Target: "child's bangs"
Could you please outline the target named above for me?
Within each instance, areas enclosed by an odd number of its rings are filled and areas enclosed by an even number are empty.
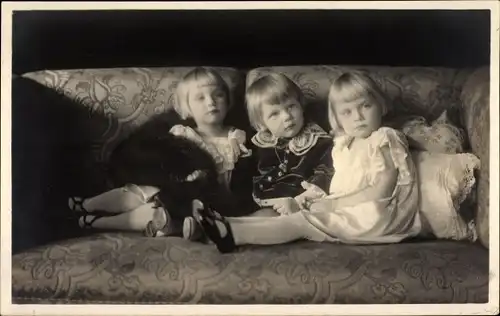
[[[262,97],[262,102],[265,103],[273,105],[280,104],[282,104],[290,100],[295,99],[296,99],[296,96],[292,95],[289,93],[285,91],[280,91],[273,90],[269,91],[266,91],[269,93],[265,93]]]
[[[335,87],[332,92],[331,97],[333,101],[338,102],[350,102],[362,99],[367,99],[367,98],[371,99],[371,96],[369,92],[370,88],[365,86],[359,82],[355,81],[354,82],[346,83]]]
[[[222,85],[219,78],[211,74],[202,74],[192,79],[194,79],[192,85],[198,88],[209,86],[212,86],[221,87]]]

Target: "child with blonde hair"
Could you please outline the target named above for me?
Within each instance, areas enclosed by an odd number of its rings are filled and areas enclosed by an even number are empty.
[[[369,76],[359,72],[349,72],[340,76],[331,86],[328,97],[330,123],[335,133],[334,147],[331,152],[335,173],[330,184],[328,196],[320,198],[305,198],[305,207],[291,214],[273,218],[242,217],[235,220],[222,216],[200,201],[193,201],[193,214],[202,227],[221,252],[231,252],[237,245],[252,244],[278,244],[304,239],[320,242],[339,242],[355,244],[388,243],[395,243],[418,235],[421,230],[421,222],[418,210],[418,189],[416,169],[410,155],[407,142],[403,134],[391,128],[382,126],[382,118],[388,111],[388,100]]]
[[[258,162],[258,174],[254,179],[253,196],[255,201],[264,208],[260,213],[274,216],[293,213],[300,209],[306,198],[317,198],[325,196],[332,176],[330,151],[332,147],[332,141],[330,135],[308,117],[305,107],[305,99],[302,91],[291,79],[281,73],[272,73],[258,79],[249,86],[246,93],[246,103],[250,122],[257,132],[251,139],[256,148],[256,155]]]
[[[210,178],[211,169],[215,169],[217,182],[215,192],[210,198],[198,197],[206,203],[217,206],[229,212],[249,202],[237,197],[250,195],[251,187],[245,187],[243,179],[248,177],[245,163],[241,163],[243,157],[251,157],[251,151],[245,146],[246,132],[223,123],[232,104],[231,96],[227,83],[215,70],[199,67],[187,73],[179,83],[175,93],[176,100],[174,108],[182,119],[193,119],[195,126],[175,125],[167,131],[164,126],[149,125],[148,130],[140,131],[136,138],[127,145],[138,152],[136,158],[130,158],[130,150],[117,155],[116,166],[110,166],[116,170],[115,174],[128,184],[89,198],[73,197],[69,198],[69,206],[72,210],[82,212],[79,221],[81,227],[91,228],[145,231],[147,236],[168,235],[179,232],[173,228],[173,219],[181,222],[185,217],[191,214],[191,200],[185,208],[169,200],[178,201],[173,192],[176,184],[183,185],[198,181],[203,177]],[[190,170],[186,166],[193,164],[188,160],[201,161],[198,165],[206,165],[202,170]],[[174,174],[184,174],[181,179],[172,179]],[[96,215],[105,212],[110,216]],[[179,161],[188,157],[187,161]],[[199,194],[209,194],[204,191]],[[248,188],[249,193],[244,192]]]

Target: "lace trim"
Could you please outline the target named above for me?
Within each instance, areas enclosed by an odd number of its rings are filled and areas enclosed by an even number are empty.
[[[218,173],[221,174],[228,171],[233,170],[236,162],[237,158],[232,155],[232,148],[227,147],[230,146],[229,139],[226,145],[224,142],[217,142],[221,146],[220,147],[204,140],[195,130],[190,127],[182,125],[176,125],[171,128],[170,132],[174,135],[184,137],[194,142],[201,148],[207,151],[213,158],[216,164]],[[234,134],[239,130],[232,128],[234,129],[230,132],[230,136],[237,138],[237,139],[241,137],[241,133]],[[222,150],[222,153],[219,151]]]
[[[323,130],[320,126],[314,123],[308,123],[304,128],[301,133],[293,138],[289,141],[288,146],[291,152],[298,156],[303,155],[316,145],[319,138],[324,137],[330,138],[330,135]],[[277,146],[279,139],[275,137],[268,131],[262,131],[254,135],[251,140],[257,147],[264,148],[272,148]]]
[[[453,201],[454,206],[456,210],[460,210],[460,206],[471,193],[474,186],[476,182],[474,175],[474,170],[480,168],[480,160],[475,156],[471,154],[459,154],[462,156],[469,159],[467,161],[461,160],[465,165],[465,175],[462,184],[460,188],[458,197]],[[473,242],[477,241],[478,235],[474,219],[467,223],[465,235],[464,233],[463,237]],[[460,217],[460,214],[456,215]]]
[[[474,243],[478,239],[478,235],[474,219],[466,223],[463,219],[461,215],[453,211],[451,218],[447,224],[444,232],[440,232],[437,237],[445,236],[446,239],[458,240],[459,241],[464,240],[468,240]]]
[[[474,170],[480,168],[480,161],[477,157],[472,154],[458,154],[467,160],[461,159],[461,163],[465,163],[465,175],[461,186],[459,191],[460,193],[456,200],[453,202],[456,208],[460,206],[471,193],[474,186],[476,182],[474,175]]]

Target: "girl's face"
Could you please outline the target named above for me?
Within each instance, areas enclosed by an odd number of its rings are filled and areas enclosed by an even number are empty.
[[[195,86],[189,91],[188,102],[192,116],[197,125],[215,125],[222,124],[228,110],[227,97],[224,90],[215,85],[206,85],[202,86]]]
[[[304,119],[303,110],[298,101],[293,98],[279,104],[263,104],[261,109],[262,113],[263,122],[266,128],[271,132],[274,137],[281,138],[291,138],[297,135],[304,125]]]
[[[365,138],[369,136],[381,126],[381,119],[382,115],[381,106],[368,98],[360,98],[355,100],[347,102],[338,102],[335,106],[335,113],[337,121],[340,126],[344,131],[348,135],[361,138]]]

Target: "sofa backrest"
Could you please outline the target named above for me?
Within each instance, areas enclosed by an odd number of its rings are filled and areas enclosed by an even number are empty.
[[[175,124],[182,121],[173,108],[175,100],[174,93],[178,82],[192,67],[166,67],[162,68],[129,68],[95,69],[43,70],[24,74],[23,77],[31,79],[64,95],[85,108],[88,113],[87,117],[79,116],[79,122],[75,122],[81,128],[80,135],[86,142],[90,142],[97,161],[105,162],[116,145],[128,135],[155,115],[165,114],[166,124]],[[244,86],[245,74],[235,68],[214,67],[221,75],[228,85],[236,104],[242,104],[240,99]],[[232,112],[241,112],[238,108]]]
[[[167,67],[163,68],[134,68],[47,70],[28,73],[22,75],[63,94],[88,109],[89,116],[80,118],[84,120],[86,139],[91,139],[95,158],[101,162],[105,162],[115,145],[138,127],[155,115],[166,114],[167,124],[179,123],[180,119],[173,109],[175,88],[182,76],[193,67]],[[460,109],[460,90],[471,70],[461,69],[418,67],[348,66],[326,65],[305,65],[303,66],[282,66],[255,68],[247,72],[232,68],[216,67],[228,84],[235,100],[235,105],[232,111],[241,120],[233,123],[246,129],[247,121],[240,121],[247,115],[244,106],[244,88],[260,77],[271,72],[280,72],[288,76],[301,87],[305,95],[309,113],[326,130],[330,130],[327,118],[327,95],[329,86],[341,73],[350,69],[366,70],[389,96],[393,102],[392,114],[396,116],[413,115],[420,115],[429,119],[439,116],[444,109]]]

